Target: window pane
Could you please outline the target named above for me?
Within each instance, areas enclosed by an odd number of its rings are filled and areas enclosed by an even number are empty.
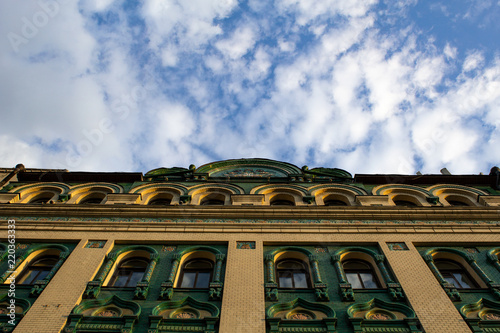
[[[208,272],[199,272],[196,284],[196,288],[207,288],[209,287],[210,279],[210,273]]]
[[[128,275],[118,275],[113,285],[115,287],[124,287],[126,284],[128,280]]]
[[[358,275],[357,273],[346,273],[346,276],[348,281],[352,286],[353,289],[363,289],[363,285],[362,285]]]
[[[457,280],[460,285],[461,286],[457,288],[465,288],[467,289],[472,288],[470,281],[467,278],[464,274],[460,273],[453,273],[454,278]]]
[[[41,280],[45,278],[49,273],[51,271],[47,270],[43,270],[45,271],[41,271],[39,275],[36,278],[36,280]],[[35,282],[34,280],[33,283]]]
[[[19,282],[21,284],[32,284],[34,280],[39,272],[38,270],[29,270],[31,271],[27,272],[26,277]]]
[[[279,287],[282,288],[293,288],[292,280],[292,276],[287,272],[281,272],[279,276]]]
[[[455,288],[461,288],[457,281],[452,277],[450,276],[443,276],[446,281],[451,284],[454,285]]]
[[[194,272],[184,272],[182,281],[181,286],[181,288],[193,288],[196,276],[196,273]]]
[[[127,286],[132,287],[136,286],[137,283],[141,281],[144,274],[145,273],[141,271],[139,272],[133,272],[129,281],[127,285]]]
[[[378,288],[378,287],[372,274],[370,273],[360,273],[361,278],[363,282],[365,288]]]
[[[295,285],[295,288],[308,288],[307,279],[306,274],[301,272],[297,272],[293,273]]]

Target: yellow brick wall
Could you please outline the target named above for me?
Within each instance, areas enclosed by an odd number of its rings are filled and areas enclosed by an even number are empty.
[[[470,333],[471,331],[427,265],[415,247],[410,243],[407,244],[409,251],[390,251],[385,243],[381,243],[380,246],[384,253],[390,266],[395,274],[405,293],[409,302],[420,320],[420,322],[427,333],[443,333],[447,332],[452,333]]]
[[[256,241],[256,249],[236,249],[236,241],[229,241],[228,256],[223,301],[221,312],[221,318],[220,333],[245,333],[249,332],[256,333],[265,333],[265,301],[263,289],[264,278],[263,255],[263,246],[261,241]],[[243,236],[239,241],[250,241],[255,240]]]
[[[385,229],[369,225],[341,228],[333,226],[324,227],[320,226],[308,227],[297,225],[271,226],[214,225],[202,224],[198,226],[166,225],[128,226],[124,232],[122,226],[92,226],[59,227],[28,223],[24,226],[22,221],[17,221],[17,238],[25,240],[80,240],[78,245],[24,318],[14,332],[29,333],[57,332],[64,326],[66,319],[73,307],[79,303],[87,282],[91,280],[114,241],[144,243],[200,242],[207,243],[228,243],[228,251],[220,325],[220,333],[265,333],[264,281],[263,244],[344,244],[348,245],[379,244],[409,299],[410,303],[428,333],[450,333],[471,332],[412,244],[460,244],[477,246],[481,244],[498,244],[500,237],[499,226],[455,227],[440,228],[411,226],[394,226]],[[103,249],[83,249],[86,239],[109,240]],[[385,242],[406,242],[411,251],[389,251]],[[236,249],[236,241],[256,241],[256,250]]]
[[[99,249],[91,248],[83,248],[88,239],[82,239],[63,264],[42,293],[36,300],[26,315],[14,331],[16,333],[51,333],[60,332],[66,323],[67,317],[75,306],[80,303],[82,294],[88,281],[90,281],[99,268],[106,254],[112,247],[113,242],[107,242],[104,248]]]

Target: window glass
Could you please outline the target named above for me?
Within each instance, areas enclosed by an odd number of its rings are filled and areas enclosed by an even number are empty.
[[[351,285],[353,289],[362,289],[363,287],[361,280],[358,274],[356,273],[346,273],[346,276],[348,281]]]
[[[293,288],[293,278],[291,273],[287,272],[280,272],[279,275],[279,284],[280,288]]]
[[[111,280],[110,285],[114,287],[135,287],[137,283],[141,281],[150,262],[144,258],[138,257],[134,258],[128,259],[120,263],[112,279]]]
[[[365,288],[376,288],[378,287],[373,275],[371,272],[366,272],[364,273],[360,273],[360,276],[362,281]]]
[[[287,259],[277,262],[276,266],[279,285],[279,288],[301,289],[305,289],[309,288],[309,276],[306,264],[299,260],[291,259]]]
[[[455,286],[455,288],[461,289],[465,289],[476,288],[478,287],[470,277],[465,269],[459,264],[450,260],[441,259],[437,259],[435,262],[436,266],[445,280],[449,283]]]
[[[211,280],[213,268],[213,264],[210,260],[204,259],[195,259],[187,262],[183,265],[178,286],[181,288],[208,288]]]
[[[210,276],[211,276],[210,272],[199,272],[198,275],[195,288],[208,288],[209,286],[210,280]]]
[[[371,265],[367,262],[362,260],[348,260],[343,263],[343,268],[346,275],[347,281],[351,284],[353,289],[371,289],[380,288]]]
[[[58,262],[59,258],[58,256],[45,256],[33,262],[28,264],[27,268],[23,271],[18,279],[17,283],[22,284],[34,284],[37,280],[41,280],[45,278],[50,272],[55,264]]]

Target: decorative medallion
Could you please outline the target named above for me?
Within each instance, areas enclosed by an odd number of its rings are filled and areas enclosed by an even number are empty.
[[[163,246],[162,248],[162,252],[171,252],[176,250],[177,248],[177,246]]]
[[[309,314],[302,312],[297,312],[288,317],[290,318],[288,319],[295,320],[312,320],[313,318]]]
[[[115,311],[110,309],[105,309],[107,310],[102,311],[97,314],[97,316],[104,317],[118,317],[119,315],[119,313]]]
[[[196,317],[194,313],[190,312],[188,312],[184,311],[184,312],[177,313],[175,316],[175,318],[182,319],[189,319],[194,318]]]
[[[251,241],[247,242],[240,242],[238,241],[236,245],[236,248],[239,249],[255,249],[255,242]]]
[[[259,177],[263,178],[272,177],[281,177],[286,176],[280,173],[273,170],[258,168],[247,168],[243,169],[235,169],[229,170],[224,172],[211,174],[211,177]]]
[[[196,309],[190,308],[180,308],[182,309],[178,309],[173,312],[171,312],[169,317],[175,319],[195,319],[200,318],[200,314]]]
[[[405,251],[409,250],[409,249],[405,243],[387,243],[388,246],[391,251]]]
[[[370,314],[368,317],[368,319],[375,320],[389,320],[393,319],[388,315],[383,313],[378,312],[376,313]]]
[[[474,254],[479,253],[479,250],[477,248],[473,247],[469,247],[464,249],[469,253]]]
[[[366,313],[365,318],[369,320],[383,320],[381,321],[397,319],[395,315],[391,312],[383,309],[375,309]]]
[[[106,243],[106,241],[104,240],[89,240],[85,246],[85,248],[103,248]]]
[[[329,252],[327,247],[323,247],[317,246],[315,248],[315,252],[318,253],[327,253]]]
[[[481,315],[481,318],[484,320],[500,320],[500,313],[499,311],[489,310]]]
[[[24,250],[24,249],[28,248],[29,244],[18,243],[16,246],[16,249]]]

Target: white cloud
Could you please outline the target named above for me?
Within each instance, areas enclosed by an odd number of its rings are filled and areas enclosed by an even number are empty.
[[[415,1],[376,6],[377,1],[315,1],[281,0],[275,3],[253,0],[249,3],[250,11],[241,11],[237,1],[201,0],[146,0],[140,3],[140,17],[130,21],[120,1],[89,1],[61,4],[54,16],[15,51],[7,38],[0,42],[0,76],[9,79],[0,80],[3,130],[0,140],[0,157],[9,167],[21,162],[28,167],[66,167],[72,170],[146,170],[161,166],[200,164],[216,159],[250,157],[288,159],[291,163],[340,167],[355,173],[413,173],[417,167],[423,172],[435,172],[446,165],[453,173],[487,171],[498,155],[500,135],[500,60],[490,60],[483,51],[465,50],[458,44],[427,38],[410,23],[388,33],[380,26],[394,21],[393,13],[405,14]],[[36,3],[7,0],[0,4],[0,34],[23,33],[23,16],[29,21],[43,9]]]
[[[473,53],[468,55],[465,60],[463,66],[463,70],[466,72],[476,69],[479,66],[484,62],[484,56],[479,52],[475,52]]]
[[[254,46],[256,37],[254,32],[252,28],[247,26],[247,27],[238,28],[232,35],[231,37],[227,39],[219,40],[215,45],[223,54],[231,59],[236,59],[240,58],[246,54]]]

